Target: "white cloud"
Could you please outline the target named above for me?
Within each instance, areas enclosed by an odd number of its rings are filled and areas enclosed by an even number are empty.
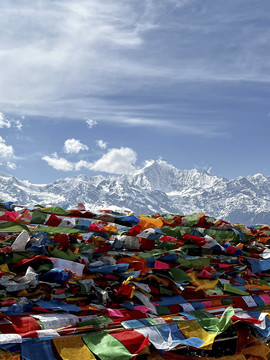
[[[68,171],[79,171],[83,168],[97,172],[104,172],[112,174],[127,174],[135,170],[136,170],[135,165],[137,159],[137,155],[135,151],[130,148],[126,147],[118,148],[113,148],[111,149],[99,159],[93,163],[83,160],[78,161],[80,162],[71,162],[63,158],[58,157],[57,153],[52,154],[52,156],[44,156],[41,158],[49,164],[52,167],[57,170]]]
[[[6,145],[5,140],[0,135],[0,157],[5,158],[14,158],[14,150],[12,146],[10,145]]]
[[[97,125],[97,122],[94,120],[90,119],[86,119],[86,123],[89,129],[90,127],[90,129],[94,127],[93,126]]]
[[[0,114],[0,128],[11,128],[11,125],[19,130],[21,130],[23,125],[22,124],[20,120],[15,120],[13,119],[9,120],[1,111]]]
[[[137,158],[136,152],[130,148],[126,147],[122,147],[118,149],[116,148],[112,148],[91,166],[91,170],[105,172],[113,174],[127,174],[137,169],[133,166],[136,162]]]
[[[77,140],[73,138],[72,139],[68,139],[65,141],[64,148],[64,152],[67,153],[75,153],[75,154],[79,153],[79,152],[84,150],[88,150],[88,146],[84,144],[81,143],[80,140]]]
[[[57,170],[67,171],[71,171],[74,170],[74,164],[71,162],[70,162],[64,158],[58,158],[58,155],[55,153],[51,155],[53,156],[43,156],[42,159],[47,162],[50,166]]]
[[[0,128],[4,128],[5,127],[10,128],[11,126],[11,122],[6,118],[2,112],[0,112]]]
[[[74,165],[74,169],[77,171],[79,171],[83,168],[85,168],[89,170],[92,170],[92,165],[94,165],[90,162],[88,162],[84,160],[80,160],[80,161],[75,163]]]
[[[101,139],[96,141],[97,145],[100,149],[106,149],[107,147],[107,142],[106,142]]]

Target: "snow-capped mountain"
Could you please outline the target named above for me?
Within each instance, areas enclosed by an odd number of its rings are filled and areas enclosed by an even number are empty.
[[[266,177],[261,174],[257,174],[230,180],[211,175],[206,172],[200,172],[195,169],[189,170],[180,170],[162,160],[148,162],[143,168],[129,175],[109,177],[99,176],[88,177],[84,175],[79,175],[75,177],[59,179],[52,183],[39,185],[7,175],[0,175],[0,198],[7,201],[12,201],[21,205],[32,206],[36,204],[66,206],[70,207],[75,206],[80,202],[84,203],[87,209],[118,208],[132,210],[135,214],[144,213],[151,214],[156,212],[161,213],[169,213],[190,214],[196,212],[203,212],[210,216],[227,220],[234,223],[238,222],[248,224],[270,224],[270,177]]]

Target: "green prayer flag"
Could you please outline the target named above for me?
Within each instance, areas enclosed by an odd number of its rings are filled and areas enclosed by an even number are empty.
[[[134,356],[134,355],[130,353],[124,345],[118,340],[112,336],[108,333],[103,332],[99,332],[93,333],[81,337],[89,349],[102,360],[128,360]]]
[[[158,247],[162,249],[169,250],[173,249],[175,247],[175,243],[172,243],[164,241],[157,241],[155,242]]]
[[[91,325],[94,327],[100,327],[112,322],[112,319],[105,315],[101,315],[103,316],[98,316],[95,318],[78,323],[77,326],[79,327]]]
[[[28,227],[26,225],[14,223],[15,222],[2,222],[4,223],[0,223],[0,232],[23,232],[21,231],[26,230],[29,234],[30,232],[30,231]]]
[[[43,271],[47,271],[46,272],[52,269],[52,265],[50,264],[43,264],[41,265],[40,265],[36,271],[36,273],[39,273]]]
[[[159,316],[161,316],[171,314],[171,312],[168,306],[164,305],[160,305],[156,307],[156,310]]]
[[[208,257],[203,258],[199,257],[195,259],[186,259],[180,256],[179,255],[177,262],[178,263],[188,268],[192,268],[196,269],[201,268],[208,266],[210,266],[210,260],[212,260]]]
[[[198,246],[194,244],[185,244],[187,245],[183,245],[181,248],[182,251],[186,249],[191,249],[198,248]]]
[[[56,206],[57,207],[48,207],[40,209],[41,212],[53,214],[60,215],[69,215],[70,213],[70,211],[65,210],[60,207]]]
[[[223,290],[226,292],[237,294],[242,296],[246,295],[250,295],[249,292],[247,292],[237,288],[237,287],[227,284],[224,284],[223,286]]]
[[[189,216],[184,216],[182,219],[182,223],[186,225],[187,226],[192,226],[198,223],[199,217],[195,215],[187,215]]]
[[[185,319],[181,316],[171,316],[171,320],[175,321],[173,322],[185,321]]]
[[[149,318],[146,320],[150,323],[148,324],[155,325],[161,324],[154,318]]]
[[[0,290],[0,299],[6,297],[7,295],[7,294],[6,290]]]
[[[160,286],[159,291],[160,289],[160,294],[162,295],[166,295],[171,296],[173,293],[171,290],[162,286]]]
[[[178,238],[176,239],[181,239],[182,235],[179,227],[172,228],[172,227],[167,226],[163,226],[161,229],[162,232],[167,235],[173,237]]]
[[[216,241],[220,243],[224,241],[223,240],[229,241],[233,243],[237,243],[240,241],[240,237],[234,231],[228,230],[207,229],[206,229],[204,234],[213,237]]]
[[[205,290],[205,293],[208,295],[215,295],[213,294],[218,295],[224,295],[223,291],[217,286],[216,285],[215,289],[211,289]]]
[[[84,233],[89,232],[80,229],[72,228],[65,228],[49,226],[39,226],[35,228],[35,232],[43,231],[44,232],[53,234],[60,233],[70,234],[79,233]]]
[[[34,224],[44,224],[46,219],[48,215],[39,211],[34,211],[32,215],[31,222],[29,223]]]
[[[200,310],[190,311],[190,314],[194,316],[198,321],[203,328],[210,333],[215,334],[219,334],[225,331],[227,328],[231,323],[231,319],[234,314],[233,306],[229,306],[223,313],[221,317],[222,318],[219,318],[209,313],[202,310]]]
[[[225,298],[220,301],[222,301],[222,305],[228,305],[233,304],[233,300],[230,298]]]
[[[234,310],[232,306],[228,306],[222,315],[218,324],[218,332],[219,334],[225,331],[231,323],[231,318],[232,318],[234,314]]]
[[[72,261],[76,261],[77,257],[77,255],[73,253],[70,249],[68,249],[65,251],[60,250],[57,246],[52,249],[49,249],[50,255],[54,257],[63,259]]]
[[[145,259],[153,257],[153,255],[149,252],[142,253],[144,252],[140,253],[138,253],[137,256],[142,258],[146,258]]]
[[[171,277],[172,277],[175,282],[180,283],[187,281],[191,281],[191,278],[182,270],[178,268],[173,268],[168,272]]]
[[[23,252],[24,253],[13,252],[12,255],[12,259],[10,259],[10,263],[12,263],[12,264],[18,261],[20,261],[31,256],[31,253]]]

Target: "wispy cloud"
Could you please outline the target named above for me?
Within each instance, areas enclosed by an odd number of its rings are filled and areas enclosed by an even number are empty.
[[[86,121],[87,127],[91,129],[92,128],[96,125],[97,125],[97,121],[90,119],[86,119]]]
[[[17,119],[10,119],[2,112],[0,112],[0,128],[8,128],[8,129],[12,127],[15,128],[20,131],[21,130],[22,130],[23,125],[21,121]]]
[[[206,173],[210,174],[212,170],[212,166],[204,162],[200,162],[202,163],[196,164],[195,163],[194,168],[198,170],[200,172],[208,172]]]
[[[0,92],[3,103],[11,103],[21,107],[28,106],[34,107],[40,102],[47,102],[65,96],[83,95],[90,92],[94,94],[112,87],[114,81],[105,80],[106,76],[119,76],[122,68],[126,68],[125,62],[121,65],[119,56],[117,52],[127,49],[135,49],[143,43],[142,33],[144,32],[144,25],[140,24],[139,28],[135,27],[142,11],[136,11],[130,2],[116,1],[109,0],[104,3],[97,0],[89,1],[83,0],[79,3],[74,0],[68,2],[59,0],[52,4],[43,1],[30,5],[26,0],[14,4],[11,0],[0,5],[1,14],[0,21],[2,29],[12,27],[12,31],[1,33],[0,38],[2,46],[0,64],[0,69],[6,69],[2,73]],[[146,23],[145,28],[149,29],[150,24]]]
[[[18,120],[13,120],[14,124],[14,127],[18,129],[17,130],[21,131],[23,127],[22,121]]]
[[[213,121],[211,125],[206,125],[203,119],[192,122],[190,118],[182,118],[180,123],[177,119],[167,117],[159,118],[154,114],[156,120],[145,111],[142,115],[125,108],[132,103],[126,95],[137,97],[141,96],[141,106],[143,106],[143,97],[153,103],[159,103],[157,92],[162,93],[164,86],[178,85],[177,92],[181,97],[185,92],[187,83],[240,82],[238,81],[270,82],[269,49],[268,42],[270,31],[260,20],[269,21],[269,4],[264,7],[257,7],[243,0],[212,3],[208,1],[192,0],[143,0],[138,2],[130,0],[91,0],[71,1],[59,0],[52,3],[42,1],[30,3],[26,0],[17,1],[7,0],[0,4],[1,44],[0,69],[1,73],[0,94],[3,110],[29,114],[82,119],[89,115],[86,125],[91,129],[97,122],[118,121],[121,111],[126,111],[125,118],[122,122],[125,126],[149,126],[154,125],[161,129],[165,126],[183,133],[211,134],[218,133]],[[118,107],[118,114],[113,112],[115,103]],[[176,96],[174,106],[178,104]]]
[[[17,167],[15,163],[11,162],[8,161],[6,164],[7,168],[13,170],[15,170]]]
[[[182,134],[197,135],[201,135],[209,137],[225,135],[226,137],[226,132],[224,128],[220,129],[220,126],[215,120],[211,121],[200,121],[199,119],[191,121],[190,122],[190,118],[184,119],[180,119],[166,120],[162,119],[136,118],[131,118],[121,115],[118,117],[114,115],[113,120],[116,123],[120,123],[124,126],[139,127],[149,127],[155,130],[160,130],[173,131]]]

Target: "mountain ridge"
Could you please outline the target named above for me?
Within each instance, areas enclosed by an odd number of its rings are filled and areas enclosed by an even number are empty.
[[[131,210],[135,213],[177,213],[187,215],[196,212],[203,212],[210,216],[227,220],[234,223],[240,222],[248,225],[258,223],[270,223],[270,178],[259,173],[230,180],[193,169],[189,170],[180,170],[163,160],[147,161],[144,167],[128,175],[106,177],[102,175],[88,176],[81,174],[74,177],[60,178],[49,184],[32,184],[27,180],[21,180],[11,175],[0,173],[0,198],[30,207],[38,203],[47,206],[67,206],[74,207],[80,202],[84,203],[87,209],[116,208]]]

